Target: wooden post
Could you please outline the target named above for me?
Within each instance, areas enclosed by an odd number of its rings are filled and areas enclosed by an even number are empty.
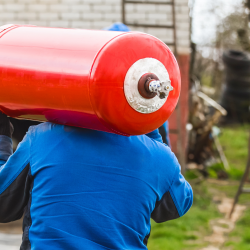
[[[125,0],[122,0],[122,9],[121,7],[122,11],[122,23],[125,24]]]
[[[239,199],[239,196],[243,193],[250,193],[250,191],[249,189],[245,189],[243,188],[244,184],[244,183],[247,179],[249,175],[250,171],[250,132],[249,130],[249,134],[248,149],[248,158],[246,168],[243,176],[240,183],[238,190],[236,194],[232,208],[229,216],[230,219],[234,211],[236,205]]]

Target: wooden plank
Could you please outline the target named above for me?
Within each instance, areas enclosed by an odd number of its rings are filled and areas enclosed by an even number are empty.
[[[212,134],[212,136],[214,140],[215,145],[220,157],[225,169],[228,170],[230,169],[230,167],[226,157],[224,153],[223,149],[217,136],[217,135]]]

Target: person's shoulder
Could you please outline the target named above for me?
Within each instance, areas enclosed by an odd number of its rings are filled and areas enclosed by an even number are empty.
[[[102,134],[106,133],[104,132],[82,128],[72,126],[64,125],[49,122],[45,122],[35,126],[31,126],[29,130],[31,130],[36,136],[36,137],[40,136],[44,136],[43,137],[47,135],[52,137],[54,136],[58,136],[60,135],[61,137],[66,136],[69,138],[73,137],[77,137],[79,141],[80,140],[81,140],[83,136],[85,140],[89,136],[93,141],[96,136],[96,138],[100,138]]]
[[[27,134],[29,136],[33,138],[34,139],[35,137],[39,137],[40,135],[44,136],[46,134],[52,134],[59,130],[63,130],[64,126],[65,125],[61,125],[49,122],[45,122],[34,126],[30,126],[28,131]]]
[[[171,149],[167,145],[162,142],[158,142],[160,141],[153,139],[155,138],[151,138],[146,135],[142,135],[140,136],[136,136],[136,140],[137,140],[142,144],[143,144],[151,150],[152,150],[161,154],[165,152],[166,153],[170,153],[171,151]]]
[[[167,165],[169,169],[170,167],[174,170],[175,169],[176,170],[180,168],[179,162],[169,146],[165,144],[152,139],[145,135],[141,136],[139,138],[145,146],[146,148],[146,150],[148,150],[154,159],[154,160],[159,167],[162,166],[164,169]]]
[[[171,150],[169,146],[163,143],[153,139],[145,135],[142,135],[138,136],[132,137],[135,144],[141,148],[141,150],[144,150],[149,151],[156,157],[164,160],[165,159],[170,157],[171,158],[175,157],[174,153]]]
[[[44,132],[52,130],[52,127],[60,126],[64,126],[62,125],[60,125],[49,122],[44,122],[37,125],[31,126],[29,128],[29,132],[34,133],[40,132]]]

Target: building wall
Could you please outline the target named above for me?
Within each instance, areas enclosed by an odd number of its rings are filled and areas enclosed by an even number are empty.
[[[121,9],[121,0],[0,0],[0,25],[9,23],[28,24],[32,24],[40,26],[47,26],[73,28],[102,29],[109,26],[115,22],[121,22],[122,18]],[[126,6],[126,20],[132,22],[158,24],[172,24],[172,13],[170,5],[128,4]],[[177,35],[178,49],[179,53],[189,53],[189,17],[188,0],[175,0],[176,4],[176,17]],[[172,30],[151,28],[139,28],[136,29],[156,36],[166,42],[171,42],[173,39],[173,34]],[[162,1],[169,1],[167,0],[159,0]]]

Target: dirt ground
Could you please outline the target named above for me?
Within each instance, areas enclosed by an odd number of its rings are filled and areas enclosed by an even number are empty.
[[[0,224],[0,250],[19,250],[20,248],[21,241],[22,237],[22,220],[23,219],[19,220],[18,221],[5,224]]]
[[[22,234],[22,219],[19,220],[14,222],[13,222],[5,224],[0,223],[0,233],[7,234]]]
[[[229,216],[233,203],[233,199],[232,199],[225,197],[214,197],[214,199],[220,203],[218,206],[218,210],[225,216],[223,219],[219,219],[210,221],[211,228],[213,233],[211,235],[204,238],[205,241],[209,242],[209,246],[201,249],[202,250],[220,250],[223,244],[226,242],[227,236],[234,229],[236,221],[239,219],[246,208],[246,206],[240,205],[236,205],[233,213],[230,219]]]

